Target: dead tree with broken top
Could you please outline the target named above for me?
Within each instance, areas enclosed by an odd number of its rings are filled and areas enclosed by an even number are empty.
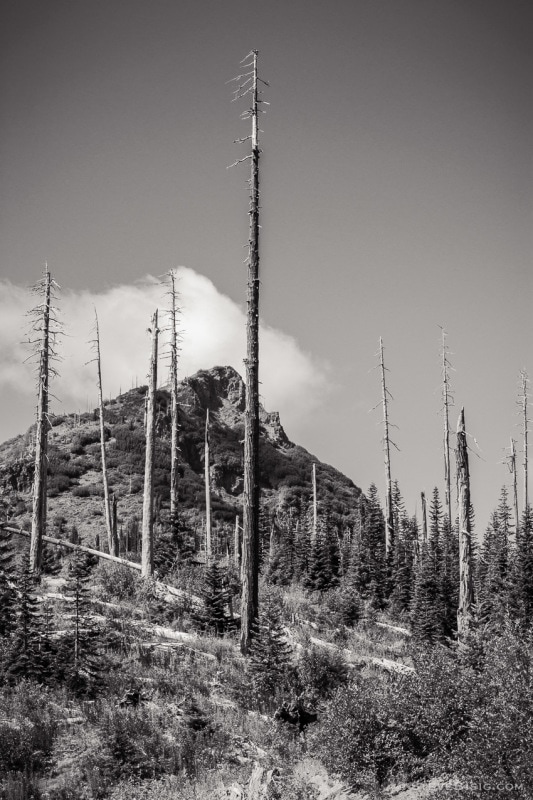
[[[259,612],[259,510],[260,506],[259,487],[259,268],[259,160],[260,154],[258,116],[261,110],[259,104],[265,102],[260,97],[259,83],[267,84],[259,78],[257,68],[258,52],[254,50],[242,61],[244,73],[234,79],[237,83],[233,101],[246,96],[251,96],[251,106],[240,117],[252,120],[252,133],[237,142],[251,141],[251,153],[235,162],[236,164],[249,160],[251,165],[250,184],[247,300],[246,394],[245,405],[243,518],[242,562],[241,571],[242,584],[240,648],[243,654],[247,654],[250,646],[252,625]]]
[[[442,394],[444,426],[443,447],[444,465],[445,487],[445,504],[447,511],[450,528],[452,524],[451,483],[450,450],[450,441],[449,408],[454,404],[454,400],[450,387],[450,382],[449,375],[452,368],[449,358],[449,349],[446,343],[446,338],[447,334],[444,328],[441,328],[442,337],[441,344]]]
[[[458,641],[464,640],[473,624],[474,604],[472,547],[470,481],[468,453],[466,436],[464,408],[462,408],[459,416],[457,428],[456,465],[459,508],[459,562],[460,572],[459,603],[457,617]]]
[[[115,557],[119,557],[119,544],[118,533],[116,527],[116,514],[113,513],[113,501],[110,494],[108,476],[105,440],[104,409],[101,364],[101,355],[99,323],[97,313],[95,308],[95,337],[91,344],[95,353],[95,357],[93,360],[96,364],[97,372],[99,411],[100,435],[101,453],[102,475],[104,495],[104,506],[108,543],[109,553]]]
[[[156,421],[156,410],[155,406],[157,385],[158,339],[159,334],[158,321],[158,311],[156,310],[152,318],[150,331],[151,335],[151,353],[148,392],[148,398],[146,420],[146,446],[143,506],[142,529],[141,573],[142,577],[152,577],[154,564],[154,496],[153,487]]]
[[[523,452],[524,456],[523,467],[523,496],[524,512],[526,512],[529,506],[528,469],[528,444],[529,422],[528,414],[529,388],[530,381],[527,373],[524,369],[520,371],[520,383],[518,403],[522,419],[523,441]]]
[[[37,574],[41,569],[43,537],[46,533],[47,505],[48,433],[50,428],[49,411],[49,393],[50,377],[58,374],[52,363],[57,360],[56,339],[61,332],[57,316],[57,310],[53,304],[56,294],[60,287],[52,278],[47,264],[45,266],[43,278],[31,289],[41,300],[30,312],[31,326],[28,344],[35,349],[31,357],[37,359],[37,388],[38,398],[35,443],[34,473],[30,546],[30,569]]]
[[[211,512],[211,491],[210,468],[209,416],[209,408],[206,412],[205,435],[205,446],[204,467],[205,489],[206,519],[206,536],[205,541],[206,563],[208,564],[212,555],[212,535]]]
[[[171,464],[170,487],[170,512],[172,520],[176,521],[178,509],[179,453],[179,427],[178,404],[178,317],[179,313],[178,302],[178,296],[176,286],[177,277],[175,269],[168,272],[170,305],[169,311],[170,321],[170,377],[171,399]]]
[[[385,374],[387,370],[384,361],[384,348],[382,339],[380,336],[379,345],[379,364],[381,379],[382,398],[375,408],[381,405],[383,414],[382,422],[383,426],[383,447],[385,470],[386,483],[385,500],[385,539],[386,555],[390,558],[394,545],[395,532],[394,527],[394,514],[392,498],[392,485],[390,451],[391,444],[398,449],[397,445],[390,439],[390,428],[392,426],[389,420],[388,403],[392,396],[386,385],[386,378]]]

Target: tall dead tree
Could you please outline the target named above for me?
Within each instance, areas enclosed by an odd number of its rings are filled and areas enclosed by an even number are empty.
[[[451,482],[450,453],[450,440],[449,409],[453,402],[453,396],[450,389],[449,373],[452,368],[449,358],[449,350],[446,343],[446,338],[447,334],[444,328],[441,328],[442,338],[441,350],[442,388],[443,413],[444,423],[443,453],[444,457],[445,493],[445,504],[448,516],[450,527],[452,523]]]
[[[529,503],[528,476],[528,439],[529,427],[528,411],[529,389],[529,378],[526,370],[520,370],[520,392],[518,402],[520,407],[520,411],[522,419],[523,435],[523,451],[524,457],[523,468],[524,482],[523,486],[524,504],[524,511],[528,511]]]
[[[315,543],[317,536],[318,517],[317,496],[316,464],[317,463],[313,463],[312,468],[312,480],[313,504],[312,511],[313,515],[312,522],[312,526],[311,541]]]
[[[386,369],[384,361],[384,350],[382,338],[380,336],[379,345],[379,363],[381,378],[382,398],[381,402],[383,413],[383,446],[386,482],[385,505],[386,549],[386,553],[389,554],[393,545],[395,532],[394,529],[394,515],[392,499],[392,483],[391,472],[390,449],[391,444],[398,449],[390,437],[390,430],[391,424],[389,420],[388,407],[388,401],[392,396],[387,388],[385,375]]]
[[[469,466],[465,424],[464,408],[462,408],[459,416],[457,428],[456,466],[459,506],[459,560],[460,572],[459,603],[457,616],[459,640],[464,639],[472,625],[474,600],[471,528],[471,510]]]
[[[421,492],[422,521],[422,540],[424,545],[427,544],[428,533],[427,518],[427,505],[425,492]]]
[[[169,294],[171,303],[169,311],[170,321],[170,367],[171,401],[171,465],[170,488],[170,509],[171,517],[175,522],[178,509],[179,451],[179,428],[178,405],[178,298],[176,286],[177,276],[175,270],[170,270],[168,274],[170,283]]]
[[[233,100],[251,95],[251,106],[240,117],[252,120],[252,130],[250,135],[236,141],[240,142],[251,141],[251,153],[235,162],[236,164],[249,160],[251,165],[250,186],[247,301],[247,332],[245,416],[243,513],[241,631],[240,644],[242,653],[247,654],[250,645],[252,624],[258,615],[259,605],[258,585],[259,581],[259,345],[259,195],[259,128],[258,124],[259,104],[263,102],[260,98],[259,82],[267,84],[258,77],[257,64],[258,52],[254,50],[241,62],[244,72],[234,79],[237,83]]]
[[[156,310],[152,318],[150,331],[151,335],[151,351],[146,422],[146,447],[142,527],[141,575],[145,577],[151,577],[153,573],[154,561],[154,500],[153,483],[156,423],[156,410],[155,406],[157,385],[158,339],[159,334],[158,323],[158,311]]]
[[[515,442],[511,436],[509,464],[509,469],[513,476],[513,503],[515,522],[515,536],[518,537],[519,533],[520,518],[519,514],[518,495],[517,478],[516,457]]]
[[[205,487],[206,523],[206,536],[205,540],[206,560],[207,564],[212,557],[212,535],[211,512],[211,491],[210,468],[210,453],[209,430],[209,410],[208,408],[206,413],[205,434],[205,450],[204,465]]]
[[[59,286],[52,278],[46,264],[43,277],[32,289],[41,301],[30,311],[31,325],[28,342],[35,350],[30,358],[36,357],[37,363],[37,388],[38,398],[36,420],[35,451],[31,533],[30,542],[30,569],[34,572],[39,572],[41,567],[43,537],[46,533],[47,505],[48,432],[50,428],[49,411],[49,391],[50,377],[58,374],[52,364],[57,358],[55,347],[56,338],[60,331],[55,308],[52,304]]]
[[[109,487],[105,440],[104,407],[101,366],[101,353],[99,323],[97,313],[95,308],[95,337],[91,343],[95,353],[95,359],[92,360],[96,363],[97,371],[98,391],[100,434],[102,475],[104,494],[104,507],[107,533],[109,553],[114,556],[119,557],[119,541],[113,514],[113,507]]]

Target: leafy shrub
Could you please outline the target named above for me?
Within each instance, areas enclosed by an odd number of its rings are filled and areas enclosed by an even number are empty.
[[[331,651],[324,648],[311,647],[303,651],[298,662],[297,669],[299,681],[305,696],[310,702],[315,703],[319,700],[331,697],[338,688],[347,684],[349,679],[349,669],[343,656],[338,650]]]
[[[57,729],[57,721],[50,696],[47,690],[41,686],[22,679],[14,688],[3,688],[0,693],[0,778],[9,772],[23,772],[32,773],[45,767],[51,754]]]
[[[75,486],[72,490],[72,495],[75,497],[85,498],[90,497],[91,493],[88,486],[84,485],[85,486]]]
[[[318,747],[325,763],[355,785],[364,786],[381,785],[392,778],[417,779],[452,767],[452,755],[466,740],[473,711],[481,690],[470,669],[463,667],[451,653],[436,649],[428,653],[419,653],[416,659],[416,674],[392,678],[388,682],[368,680],[355,682],[337,692],[326,715],[321,733],[324,742]]]
[[[139,581],[132,568],[119,564],[110,564],[100,563],[96,577],[99,582],[101,587],[101,597],[105,600],[109,600],[114,598],[123,599],[127,597],[133,597],[139,585]]]

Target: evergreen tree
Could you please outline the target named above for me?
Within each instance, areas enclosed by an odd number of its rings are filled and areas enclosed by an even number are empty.
[[[533,619],[533,509],[529,504],[524,511],[521,522],[512,571],[512,583],[510,591],[510,599],[515,615],[524,627],[530,627]]]
[[[43,627],[39,601],[36,595],[36,590],[37,579],[25,559],[18,571],[16,577],[16,593],[14,607],[14,625],[9,646],[4,653],[4,662],[3,666],[4,678],[7,682],[13,682],[23,678],[42,681],[49,677],[49,666],[42,657],[41,649],[43,632]]]
[[[196,625],[202,630],[211,632],[218,636],[222,636],[232,627],[232,621],[227,612],[228,604],[230,600],[230,593],[221,570],[217,562],[213,562],[207,566],[202,591],[203,607],[195,612],[193,619]]]
[[[281,615],[280,603],[274,598],[267,596],[262,604],[260,614],[253,627],[253,636],[249,654],[249,670],[252,688],[260,706],[271,708],[278,701],[287,685],[289,668],[291,661],[291,648],[287,642]]]
[[[93,562],[81,553],[75,552],[69,564],[67,580],[63,592],[67,601],[66,609],[68,613],[69,628],[58,649],[58,677],[66,682],[67,686],[78,696],[92,697],[96,694],[99,680],[105,666],[105,661],[100,651],[103,640],[102,633],[98,625],[94,622],[91,611],[89,581]]]
[[[358,591],[363,598],[368,599],[374,608],[384,608],[387,584],[385,545],[385,521],[379,501],[376,485],[371,483],[367,496],[366,502],[362,507],[362,518],[358,565]]]
[[[429,543],[423,543],[420,549],[420,557],[417,565],[414,591],[411,608],[411,627],[414,640],[431,644],[443,639],[443,632],[441,608],[441,599],[439,582],[435,567],[434,557]]]
[[[15,624],[15,607],[16,595],[14,583],[14,554],[12,544],[12,533],[2,530],[0,533],[0,637],[8,637],[13,631]]]

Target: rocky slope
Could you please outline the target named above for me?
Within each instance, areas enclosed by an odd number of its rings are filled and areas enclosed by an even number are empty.
[[[214,523],[221,528],[233,524],[242,507],[242,477],[245,387],[239,374],[230,366],[201,371],[181,381],[179,391],[180,448],[180,503],[182,518],[190,531],[201,528],[205,506],[204,483],[204,437],[206,410],[210,412],[210,432],[212,503]],[[294,507],[305,513],[311,498],[312,463],[317,462],[318,497],[322,512],[341,535],[357,523],[361,490],[333,467],[321,463],[305,449],[291,442],[285,434],[278,414],[261,410],[260,473],[262,506],[265,518],[282,508]],[[49,532],[64,535],[65,529],[74,526],[85,541],[90,542],[103,532],[98,416],[96,412],[52,417],[49,438]],[[105,417],[110,484],[118,499],[119,523],[123,530],[134,528],[141,515],[145,441],[144,426],[145,387],[138,387],[106,403]],[[20,524],[29,524],[33,471],[31,449],[34,426],[25,434],[0,445],[0,489],[4,515]],[[169,499],[170,445],[170,393],[163,387],[157,394],[157,433],[155,484],[158,510],[164,515]]]

